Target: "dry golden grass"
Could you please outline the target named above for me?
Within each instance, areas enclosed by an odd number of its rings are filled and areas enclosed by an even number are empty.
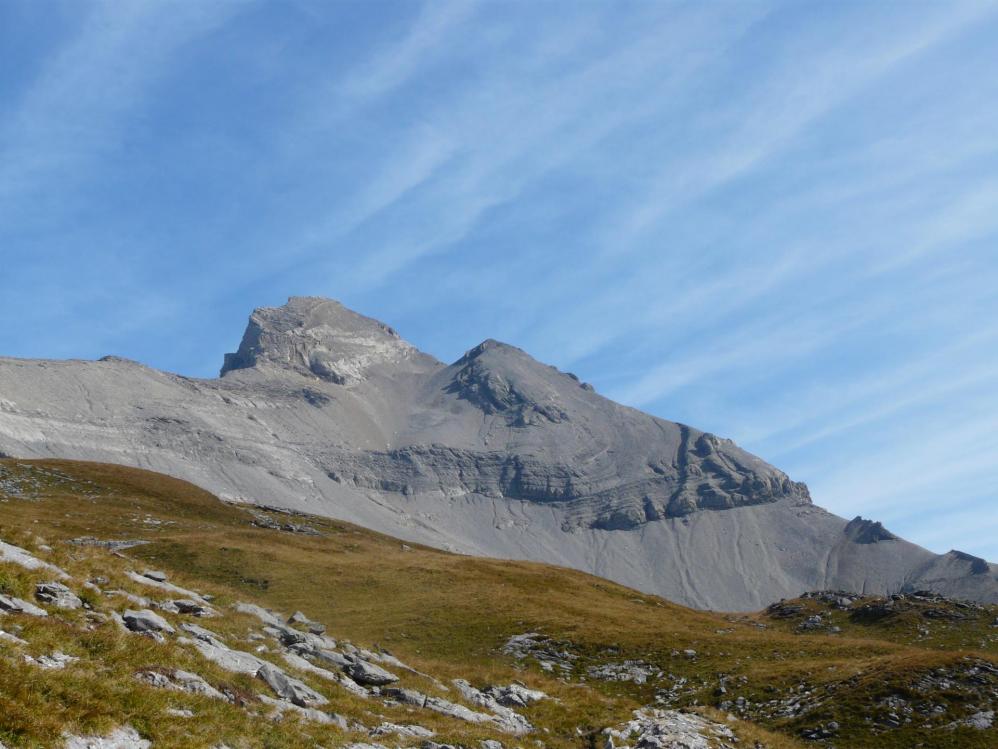
[[[125,568],[151,566],[166,570],[178,585],[215,594],[220,608],[242,599],[289,613],[298,609],[328,626],[330,635],[366,646],[379,644],[410,664],[441,679],[465,678],[475,683],[506,683],[516,678],[555,697],[526,711],[548,747],[589,745],[600,728],[627,720],[634,708],[654,702],[656,684],[580,681],[585,664],[631,658],[645,660],[692,684],[680,704],[713,704],[718,674],[745,677],[744,693],[760,701],[801,682],[826,685],[855,677],[859,684],[832,714],[846,723],[854,702],[891,674],[904,675],[958,661],[968,652],[917,647],[869,628],[849,630],[842,636],[799,635],[772,625],[760,630],[753,618],[690,610],[580,572],[539,564],[464,557],[410,544],[344,523],[312,517],[306,521],[323,534],[315,537],[255,527],[246,509],[227,505],[190,484],[153,473],[104,464],[4,460],[0,466],[29,465],[63,475],[46,478],[38,500],[10,499],[0,504],[0,538],[32,547],[43,541],[54,548],[49,557],[78,576],[106,575],[125,589],[141,592],[121,575]],[[91,634],[89,644],[72,640],[57,621],[31,624],[32,642],[76,647],[111,670],[61,677],[0,660],[0,737],[16,746],[56,735],[65,725],[98,727],[126,720],[164,746],[209,746],[218,739],[237,745],[282,747],[338,744],[358,738],[327,728],[277,726],[227,705],[197,701],[198,725],[163,718],[164,707],[197,700],[137,687],[129,674],[146,665],[173,665],[212,675],[213,680],[239,682],[230,675],[208,669],[183,649],[159,645],[103,627]],[[570,643],[580,657],[577,678],[567,682],[498,653],[509,636],[533,630]],[[373,724],[372,709],[397,722],[419,722],[440,731],[439,739],[473,744],[490,733],[452,721],[344,697],[329,708]],[[750,747],[755,740],[775,749],[796,747],[801,721],[773,719],[764,727],[740,721],[734,726]],[[105,551],[66,545],[65,540],[88,535],[106,539],[139,538],[152,542],[116,557]],[[0,584],[25,597],[36,575],[15,571],[0,566]],[[907,746],[905,731],[863,742],[863,725],[857,725],[852,746]],[[207,625],[238,636],[254,622],[235,616]],[[952,734],[937,741],[928,733],[923,746],[947,746]],[[964,746],[997,746],[969,735]],[[674,654],[686,649],[698,651],[694,661]]]

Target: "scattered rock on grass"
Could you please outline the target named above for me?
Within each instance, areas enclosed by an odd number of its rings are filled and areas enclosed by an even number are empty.
[[[176,608],[179,613],[191,615],[198,617],[212,617],[216,615],[215,610],[203,603],[192,599],[177,599],[170,602]]]
[[[538,690],[532,690],[518,684],[511,684],[507,686],[490,686],[483,691],[491,696],[501,705],[509,707],[526,707],[547,697],[546,693]]]
[[[308,707],[312,705],[322,705],[328,703],[328,699],[299,680],[288,675],[271,663],[266,663],[257,670],[256,676],[265,682],[278,696],[291,702],[301,707]]]
[[[82,600],[67,587],[61,583],[57,582],[46,582],[35,585],[35,596],[37,600],[57,607],[61,609],[77,609],[83,606]]]
[[[43,561],[34,556],[24,549],[4,542],[0,540],[0,561],[17,564],[27,569],[34,570],[48,570],[55,573],[60,578],[69,578],[68,574],[56,566]]]
[[[397,724],[389,722],[384,722],[370,731],[370,735],[374,738],[379,738],[384,736],[395,735],[405,738],[428,738],[434,735],[433,731],[420,725],[412,724]]]
[[[161,633],[174,634],[175,630],[166,620],[154,612],[148,609],[142,610],[126,610],[122,616],[126,627],[131,631],[142,634],[151,633]]]
[[[356,682],[363,685],[381,686],[393,683],[399,680],[397,676],[378,666],[358,659],[356,659],[344,669],[349,676]]]
[[[62,749],[149,749],[151,742],[142,738],[132,727],[116,728],[116,730],[104,736],[77,736],[68,734],[64,735],[65,742]]]
[[[23,639],[5,631],[0,630],[0,641],[9,642],[9,643],[23,646],[28,644],[26,640]]]
[[[614,729],[606,729],[607,746],[614,747],[614,739],[640,747],[653,747],[657,749],[734,749],[736,738],[729,727],[697,715],[670,710],[650,709],[646,708],[635,711],[634,719]]]
[[[104,540],[89,536],[69,539],[68,543],[79,546],[91,546],[103,548],[113,551],[120,551],[150,543],[150,541],[138,539],[108,540]]]
[[[46,611],[38,607],[31,603],[15,597],[0,594],[0,612],[19,614],[17,613],[35,616],[44,617],[48,615]]]
[[[213,687],[201,677],[193,673],[177,669],[160,669],[136,672],[136,677],[139,681],[158,688],[166,688],[221,700],[227,700],[226,696],[221,692]]]
[[[205,597],[197,593],[167,582],[154,579],[145,575],[141,575],[133,571],[129,571],[127,575],[132,581],[148,586],[153,587],[179,595],[187,599],[193,599],[199,601],[206,601]]]
[[[60,651],[56,651],[49,655],[43,655],[36,658],[29,655],[24,656],[25,662],[35,665],[47,670],[61,670],[71,663],[80,659],[66,654]]]

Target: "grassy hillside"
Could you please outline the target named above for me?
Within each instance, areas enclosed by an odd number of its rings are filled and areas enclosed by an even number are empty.
[[[9,746],[52,746],[63,731],[99,731],[128,723],[157,746],[335,746],[366,739],[362,733],[290,719],[275,723],[256,704],[254,695],[268,690],[258,679],[223,671],[188,648],[124,632],[107,615],[132,605],[112,590],[157,597],[125,573],[150,567],[168,572],[170,582],[211,596],[220,616],[196,622],[248,648],[261,642],[246,639],[261,623],[230,608],[236,602],[251,602],[287,613],[299,610],[328,627],[328,635],[370,649],[382,648],[437,681],[406,671],[401,685],[429,693],[457,677],[478,685],[520,682],[551,696],[521,711],[537,730],[516,740],[482,726],[332,690],[328,709],[371,727],[383,721],[420,724],[437,732],[434,741],[470,745],[489,738],[520,746],[602,746],[601,729],[628,721],[635,709],[647,705],[695,709],[729,723],[744,745],[867,747],[998,747],[998,728],[975,728],[966,721],[998,706],[998,609],[919,600],[894,602],[884,614],[883,601],[810,598],[752,616],[699,613],[576,571],[537,564],[470,558],[408,544],[340,522],[232,507],[190,484],[149,472],[108,465],[54,461],[1,460],[0,465],[0,538],[66,570],[91,610],[53,611],[44,619],[15,614],[0,617],[0,628],[26,641],[24,646],[0,639],[0,739]],[[156,668],[183,668],[243,696],[249,706],[142,686],[134,673]],[[49,573],[0,562],[0,592],[33,601],[34,584],[53,578]],[[24,660],[58,650],[80,659],[61,670],[45,670]],[[81,537],[149,542],[123,551],[68,543]],[[503,652],[511,637],[536,632],[511,651]],[[379,738],[388,745],[421,743],[419,738]],[[100,592],[79,586],[83,581],[100,579]],[[195,720],[167,712],[190,708]],[[318,689],[322,681],[296,674]],[[261,657],[277,658],[271,646]],[[184,618],[162,614],[177,625]]]

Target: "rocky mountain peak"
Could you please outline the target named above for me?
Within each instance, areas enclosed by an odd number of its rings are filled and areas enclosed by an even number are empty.
[[[990,571],[991,567],[985,559],[955,549],[949,551],[944,557],[955,561],[964,563],[969,565],[971,574],[977,575],[986,574]]]
[[[239,369],[276,367],[339,384],[362,380],[371,369],[379,365],[394,365],[419,353],[393,329],[378,321],[354,312],[335,300],[319,297],[291,297],[284,306],[258,308],[252,313],[238,350],[234,353],[226,354],[220,376]]]
[[[897,536],[886,529],[881,522],[866,519],[861,516],[857,516],[848,523],[844,530],[845,535],[855,543],[864,544],[871,544],[883,541],[897,540]]]
[[[493,339],[487,339],[467,352],[449,368],[450,381],[445,390],[476,405],[488,414],[503,414],[511,426],[526,426],[542,423],[558,423],[569,419],[567,403],[571,400],[571,393],[583,389],[591,391],[591,387],[580,382],[576,376],[562,372],[553,366],[541,363],[519,348]]]

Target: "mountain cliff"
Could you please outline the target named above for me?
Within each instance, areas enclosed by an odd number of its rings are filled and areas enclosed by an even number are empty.
[[[816,588],[883,594],[920,588],[986,601],[998,601],[998,567],[959,551],[940,556],[895,537],[879,524],[857,518],[850,523],[813,505],[806,487],[728,440],[613,403],[574,376],[539,362],[517,348],[488,339],[449,366],[415,349],[390,328],[325,298],[295,297],[282,307],[255,310],[237,352],[226,355],[219,379],[199,380],[157,371],[127,360],[43,361],[0,359],[0,452],[17,457],[60,457],[120,463],[157,470],[195,482],[224,498],[311,512],[358,523],[392,535],[466,553],[544,561],[582,569],[694,607],[747,611]]]

